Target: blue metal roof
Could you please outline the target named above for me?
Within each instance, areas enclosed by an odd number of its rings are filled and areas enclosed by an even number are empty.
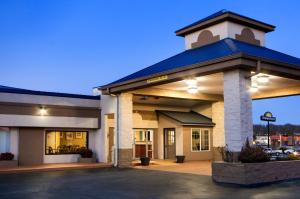
[[[198,48],[190,49],[162,61],[153,65],[143,69],[125,77],[104,86],[110,86],[110,85],[153,75],[160,73],[169,71],[192,65],[193,64],[201,64],[202,62],[211,61],[224,57],[241,53],[259,58],[266,59],[272,61],[276,61],[296,66],[300,68],[300,59],[286,54],[269,49],[265,47],[259,46],[254,45],[229,38],[227,38],[217,42],[203,46]]]
[[[48,96],[61,97],[75,98],[84,99],[100,100],[100,96],[83,95],[79,94],[75,94],[63,93],[53,92],[37,91],[24,89],[11,87],[5,86],[0,85],[0,92],[7,93],[25,94],[36,95]]]

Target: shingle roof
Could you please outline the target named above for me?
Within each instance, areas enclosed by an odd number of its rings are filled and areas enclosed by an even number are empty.
[[[212,119],[198,113],[192,111],[190,112],[185,112],[171,111],[157,110],[157,113],[161,114],[174,120],[182,124],[183,125],[199,125],[208,126],[212,126],[216,125],[212,122]]]
[[[271,61],[275,61],[288,64],[293,65],[300,68],[300,59],[268,48],[254,45],[229,38],[227,38],[217,42],[197,48],[187,50],[183,52],[150,66],[143,69],[102,87],[106,87],[114,84],[145,77],[151,76],[156,74],[174,70],[195,64],[201,64],[202,62],[211,61],[228,56],[242,53],[246,55],[253,56],[262,59],[266,59]]]
[[[24,89],[11,87],[5,86],[0,85],[0,93],[11,93],[22,94],[39,95],[46,96],[63,97],[74,98],[85,99],[100,100],[100,96],[83,95],[79,94],[75,94],[63,93],[53,92],[37,91]]]

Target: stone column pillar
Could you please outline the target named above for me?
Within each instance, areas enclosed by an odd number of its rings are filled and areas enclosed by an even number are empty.
[[[118,166],[121,167],[130,167],[132,163],[133,155],[133,128],[132,130],[133,124],[133,109],[132,94],[128,93],[123,93],[118,96],[117,103],[117,108],[115,121],[116,121],[117,142],[118,152]]]
[[[248,137],[249,140],[252,144],[253,134],[252,107],[252,101],[250,93],[249,88],[251,84],[251,80],[245,77],[250,76],[250,71],[238,70],[234,70],[230,71],[224,72],[224,110],[225,132],[225,144],[227,144],[229,150],[236,153],[240,152],[241,148],[245,142]]]
[[[220,152],[220,148],[218,147],[224,147],[225,145],[225,138],[224,119],[224,101],[220,101],[212,104],[212,119],[215,124],[214,128],[213,129],[213,158],[215,161],[219,161],[222,160],[222,156]]]

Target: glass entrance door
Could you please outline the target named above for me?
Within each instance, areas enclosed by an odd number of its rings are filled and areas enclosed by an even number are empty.
[[[164,130],[164,159],[175,159],[176,153],[175,135],[175,128],[167,128],[165,129]]]
[[[153,156],[153,130],[145,129],[135,129],[134,132],[134,137],[133,156],[136,158],[144,157],[148,157],[152,158]]]

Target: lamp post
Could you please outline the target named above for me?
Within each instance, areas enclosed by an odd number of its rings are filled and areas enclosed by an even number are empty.
[[[273,117],[273,114],[270,112],[268,111],[263,114],[265,115],[263,115],[259,118],[263,121],[267,121],[267,125],[268,135],[267,133],[268,137],[268,148],[270,148],[270,140],[269,142],[270,138],[270,122],[274,122],[276,121],[276,117]]]

